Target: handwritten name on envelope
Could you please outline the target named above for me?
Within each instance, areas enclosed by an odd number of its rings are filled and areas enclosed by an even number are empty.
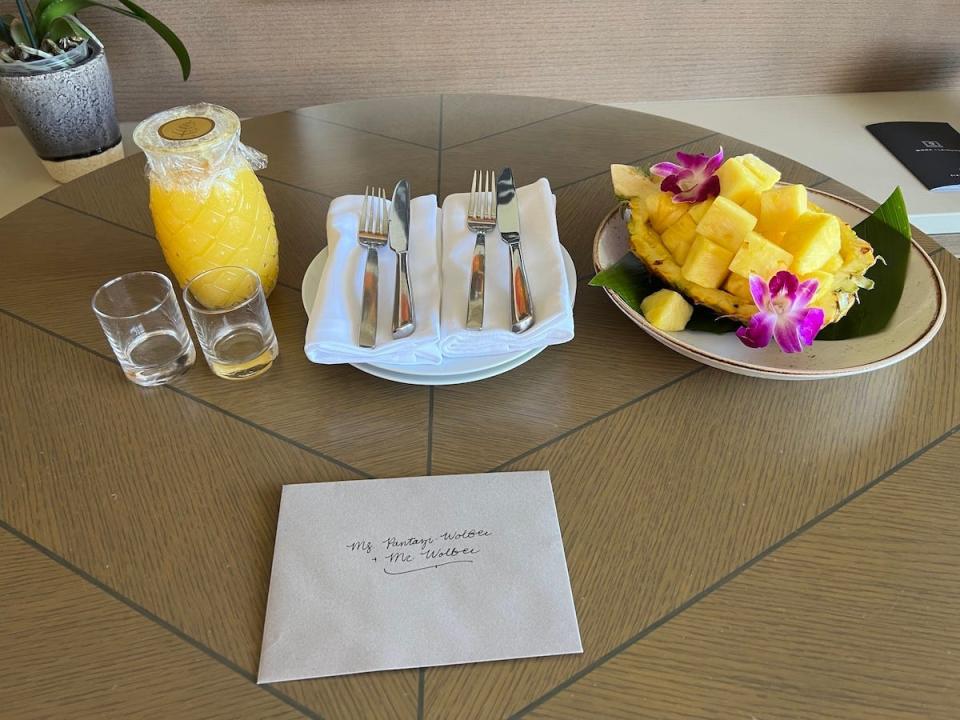
[[[283,488],[261,654],[258,682],[270,682],[383,670],[582,652],[581,644],[549,475],[546,471],[287,485]]]
[[[355,541],[346,546],[349,550],[366,554],[366,558],[376,563],[380,560],[384,574],[399,575],[430,569],[437,569],[446,565],[474,562],[474,557],[481,553],[483,544],[475,541],[492,535],[492,531],[481,529],[472,529],[451,532],[447,531],[428,536],[420,537],[399,538],[392,536],[375,543],[367,539]]]

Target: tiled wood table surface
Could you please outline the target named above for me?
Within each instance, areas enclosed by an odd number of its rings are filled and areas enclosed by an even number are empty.
[[[124,381],[88,305],[101,282],[129,270],[166,269],[152,234],[141,155],[63,187],[0,220],[0,333],[4,357],[0,367],[0,629],[0,717],[63,717],[584,718],[956,718],[960,713],[960,342],[960,262],[918,234],[940,269],[949,293],[947,319],[939,336],[919,354],[894,367],[865,376],[815,383],[783,383],[743,378],[703,367],[656,344],[620,314],[600,290],[587,287],[594,230],[612,204],[606,169],[611,162],[653,161],[683,150],[763,151],[693,126],[622,110],[559,101],[502,97],[448,96],[380,100],[312,108],[246,121],[242,138],[271,157],[262,178],[279,223],[282,283],[269,300],[282,352],[271,372],[246,384],[215,379],[201,362],[174,386],[145,390]],[[585,648],[583,655],[371,674],[264,686],[254,684],[281,484],[494,469],[551,470]],[[580,272],[575,342],[549,350],[508,375],[465,386],[426,388],[392,384],[347,367],[313,366],[301,352],[306,321],[297,289],[306,265],[324,245],[324,215],[332,197],[407,176],[416,194],[464,191],[473,169],[509,165],[523,183],[546,175],[557,192],[560,233]],[[772,156],[787,178],[862,201],[856,194],[796,162]]]

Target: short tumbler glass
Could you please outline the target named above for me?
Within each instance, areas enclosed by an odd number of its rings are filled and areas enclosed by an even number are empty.
[[[259,276],[249,268],[237,266],[227,266],[206,271],[194,277],[184,288],[184,299],[201,347],[209,367],[217,376],[228,379],[245,379],[257,376],[269,369],[278,354],[278,346]]]
[[[171,281],[165,276],[155,272],[134,272],[110,280],[98,289],[92,298],[92,308],[127,378],[137,384],[145,386],[162,385],[184,373],[195,361],[196,353],[182,314]]]

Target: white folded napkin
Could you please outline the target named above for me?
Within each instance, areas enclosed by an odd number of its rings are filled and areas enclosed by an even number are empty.
[[[336,198],[330,205],[327,218],[328,255],[306,333],[305,353],[312,362],[326,364],[372,362],[401,365],[438,364],[442,361],[439,345],[439,302],[440,291],[438,216],[436,196],[432,195],[414,198],[411,202],[411,214],[408,265],[415,312],[416,330],[409,336],[395,341],[392,337],[392,319],[396,266],[396,255],[387,245],[379,250],[379,283],[377,340],[375,348],[363,348],[358,345],[363,278],[367,249],[357,243],[358,223],[363,196],[351,195]]]
[[[444,357],[481,356],[522,351],[570,341],[574,335],[573,317],[564,264],[556,223],[554,198],[548,181],[543,178],[532,184],[518,189],[521,247],[534,309],[535,324],[525,332],[518,334],[511,331],[510,259],[509,249],[497,230],[486,235],[485,295],[484,328],[479,331],[466,329],[466,320],[472,256],[476,235],[467,228],[466,218],[469,197],[468,193],[449,195],[443,204],[442,261],[442,299],[440,347]]]

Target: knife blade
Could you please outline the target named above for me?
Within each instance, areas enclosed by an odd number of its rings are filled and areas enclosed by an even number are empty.
[[[503,241],[508,244],[510,252],[511,330],[516,333],[521,333],[529,329],[534,323],[534,312],[531,294],[520,247],[520,223],[518,202],[512,169],[508,167],[503,169],[497,181],[497,224]]]
[[[406,337],[413,333],[415,326],[415,320],[412,291],[409,278],[407,257],[409,242],[410,212],[410,187],[407,179],[402,179],[396,184],[391,204],[388,237],[389,244],[396,254],[396,270],[392,334],[395,339]]]
[[[391,204],[389,229],[388,234],[390,247],[396,252],[408,252],[408,242],[410,215],[409,195],[410,191],[409,183],[405,178],[397,183],[394,190]]]

